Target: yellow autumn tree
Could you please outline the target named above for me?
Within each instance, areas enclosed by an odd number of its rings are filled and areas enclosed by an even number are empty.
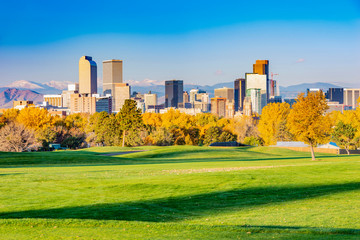
[[[298,96],[294,105],[290,112],[288,117],[287,126],[290,132],[294,135],[296,139],[310,145],[312,160],[315,160],[314,148],[319,144],[325,143],[329,141],[330,137],[331,127],[331,122],[329,118],[325,113],[328,108],[325,97],[322,91],[316,92],[308,92],[308,94],[305,98],[304,93],[303,93]]]
[[[290,112],[290,105],[287,103],[271,103],[263,108],[260,120],[258,125],[258,129],[261,137],[264,141],[264,145],[275,145],[278,140],[288,140],[289,136],[288,137],[286,123],[288,115]]]
[[[18,109],[10,108],[12,109],[8,109],[5,111],[4,112],[2,116],[8,121],[11,122],[9,121],[14,121],[17,117],[19,113],[19,110]]]
[[[32,129],[36,131],[45,128],[53,126],[55,122],[54,117],[51,116],[46,109],[42,109],[33,107],[29,107],[21,110],[18,115],[16,119],[16,121],[17,121],[22,124],[26,127]]]

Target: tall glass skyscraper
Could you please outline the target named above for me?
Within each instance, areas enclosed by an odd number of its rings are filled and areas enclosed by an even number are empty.
[[[181,80],[167,80],[169,81],[165,81],[165,108],[171,107],[178,108],[179,108],[179,105],[182,105],[183,101],[183,81]]]

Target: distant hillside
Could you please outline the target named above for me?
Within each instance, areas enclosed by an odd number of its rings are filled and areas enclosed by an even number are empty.
[[[283,87],[281,86],[279,87],[280,91],[280,95],[284,98],[296,98],[299,93],[303,92],[305,93],[308,88],[319,88],[323,90],[325,93],[330,88],[341,88],[341,86],[336,85],[328,83],[321,82],[318,82],[314,83],[306,83],[288,86],[289,87]]]
[[[12,108],[13,105],[13,101],[22,100],[27,100],[35,102],[33,103],[38,103],[43,101],[43,95],[31,90],[21,90],[14,88],[9,88],[0,92],[0,108]]]

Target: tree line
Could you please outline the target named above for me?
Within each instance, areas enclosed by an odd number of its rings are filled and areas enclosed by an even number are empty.
[[[274,145],[278,141],[285,141],[296,140],[305,142],[311,146],[313,159],[314,157],[313,148],[319,144],[329,142],[331,139],[347,150],[359,148],[360,126],[360,109],[341,112],[336,111],[329,114],[324,114],[328,108],[324,94],[320,91],[316,93],[300,94],[292,108],[286,103],[271,103],[264,107],[260,118],[245,116],[230,119],[217,117],[209,113],[202,113],[194,116],[185,114],[173,109],[163,114],[155,113],[147,113],[141,114],[134,100],[126,100],[124,106],[118,114],[110,114],[103,112],[93,114],[77,113],[69,115],[64,118],[49,115],[48,110],[31,107],[20,110],[10,109],[4,112],[0,117],[0,151],[8,151],[49,150],[49,143],[57,143],[64,147],[73,149],[91,146],[128,146],[151,145],[165,146],[170,145],[209,145],[214,142],[224,142],[235,141],[250,145]]]

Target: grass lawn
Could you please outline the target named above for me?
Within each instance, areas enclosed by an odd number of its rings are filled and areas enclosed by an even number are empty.
[[[94,148],[75,151],[63,151],[44,153],[0,153],[0,239],[245,239],[360,239],[360,155],[342,156],[317,153],[317,161],[311,161],[310,153],[297,152],[283,149],[261,147],[219,148],[180,146],[172,147],[144,147],[130,148],[112,147]],[[115,154],[124,151],[140,151],[123,155]]]

